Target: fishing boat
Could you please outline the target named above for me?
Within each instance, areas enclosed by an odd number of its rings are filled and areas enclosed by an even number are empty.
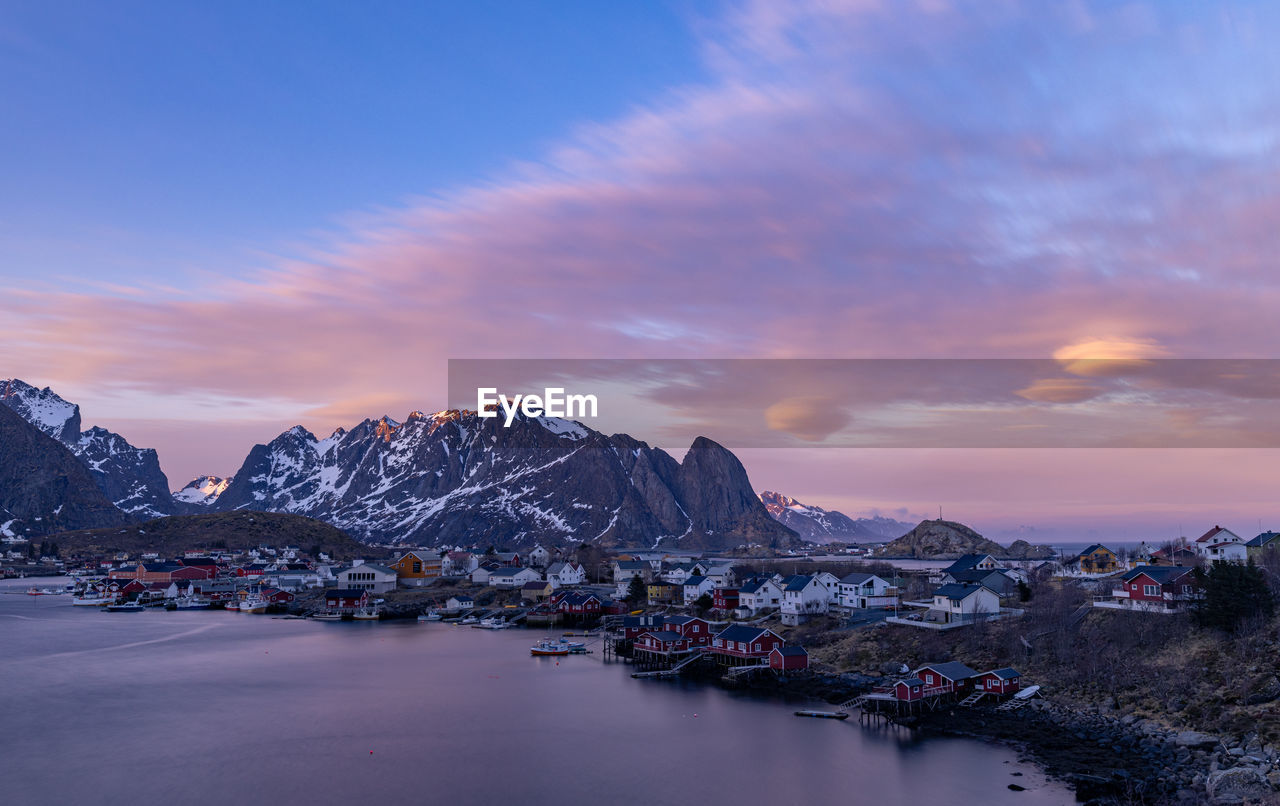
[[[314,620],[325,621],[341,621],[343,617],[341,613],[325,612],[311,614],[310,618]]]
[[[176,609],[207,609],[211,607],[212,603],[210,600],[202,597],[197,596],[195,597],[180,597],[174,602]]]
[[[567,642],[545,639],[531,647],[531,655],[536,656],[564,656],[568,655],[570,651]]]
[[[145,608],[142,604],[135,602],[123,603],[111,604],[106,607],[107,612],[142,612]]]
[[[796,716],[818,718],[843,720],[848,718],[849,714],[843,711],[799,710],[794,712]]]
[[[375,608],[361,608],[353,613],[353,619],[364,621],[375,621],[380,619],[382,612]]]
[[[252,596],[240,602],[239,608],[239,612],[243,613],[258,614],[265,613],[269,605],[266,600]]]
[[[227,601],[224,605],[224,609],[231,612],[238,612],[240,608],[240,604],[237,600]]]
[[[109,605],[115,601],[114,596],[96,595],[92,595],[76,596],[72,598],[72,606],[95,607],[99,607]]]
[[[477,628],[495,630],[505,629],[510,626],[504,618],[497,616],[493,616],[481,620],[476,626]]]
[[[442,620],[442,614],[435,610],[431,610],[425,613],[421,614],[416,618],[420,622],[433,622]]]
[[[470,615],[461,619],[456,623],[461,624],[474,624],[478,623],[480,619],[476,616]]]

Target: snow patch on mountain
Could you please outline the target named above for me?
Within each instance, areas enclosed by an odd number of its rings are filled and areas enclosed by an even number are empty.
[[[180,490],[173,493],[174,500],[184,504],[207,507],[213,505],[230,484],[231,479],[210,475],[205,475],[194,479]]]

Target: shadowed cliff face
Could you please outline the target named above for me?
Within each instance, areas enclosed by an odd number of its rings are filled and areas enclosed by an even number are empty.
[[[0,531],[17,536],[37,537],[65,530],[124,524],[132,520],[113,505],[100,490],[85,465],[62,444],[39,429],[5,406],[0,406]]]
[[[624,435],[607,436],[572,421],[520,417],[509,427],[466,411],[448,411],[430,415],[414,412],[403,424],[383,416],[320,440],[301,426],[289,430],[268,444],[255,446],[213,508],[220,510],[243,508],[299,513],[325,520],[364,539],[429,545],[487,543],[516,546],[562,542],[635,547],[661,545],[726,549],[744,544],[789,545],[796,539],[792,531],[774,521],[754,494],[743,465],[727,450],[706,438],[697,439],[682,464],[663,451]]]

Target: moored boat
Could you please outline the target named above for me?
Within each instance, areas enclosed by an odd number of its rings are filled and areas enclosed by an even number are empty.
[[[142,604],[135,602],[129,602],[127,603],[121,603],[111,604],[106,607],[107,612],[142,612],[145,608]]]
[[[239,603],[239,612],[243,613],[258,614],[265,613],[269,605],[266,600],[254,597],[250,597]]]
[[[116,599],[110,596],[94,595],[90,596],[86,595],[73,597],[72,602],[72,606],[95,607],[100,607],[112,604]]]
[[[796,716],[818,718],[843,720],[849,718],[849,713],[842,711],[799,710],[794,712]]]
[[[442,620],[442,614],[435,610],[431,610],[425,613],[421,614],[416,618],[420,622],[433,622]]]
[[[564,656],[569,654],[570,652],[567,642],[545,639],[531,647],[531,655],[538,656]]]
[[[341,613],[323,612],[319,613],[314,613],[309,617],[314,620],[325,621],[341,621],[343,617]]]
[[[494,616],[483,619],[475,626],[479,628],[494,630],[505,629],[510,626],[504,618],[498,616]]]
[[[361,608],[353,613],[353,620],[370,621],[380,620],[381,615],[381,611],[376,608]]]

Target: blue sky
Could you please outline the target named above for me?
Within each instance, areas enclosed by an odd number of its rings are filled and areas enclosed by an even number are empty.
[[[692,33],[703,11],[695,4],[568,2],[563,3],[131,2],[6,3],[0,13],[0,75],[5,75],[5,116],[14,124],[0,127],[6,191],[0,197],[0,272],[10,277],[64,273],[108,281],[182,283],[182,274],[193,268],[239,275],[261,261],[260,251],[281,248],[354,213],[500,175],[514,161],[538,159],[547,143],[583,121],[611,118],[670,85],[700,80],[703,70]]]

